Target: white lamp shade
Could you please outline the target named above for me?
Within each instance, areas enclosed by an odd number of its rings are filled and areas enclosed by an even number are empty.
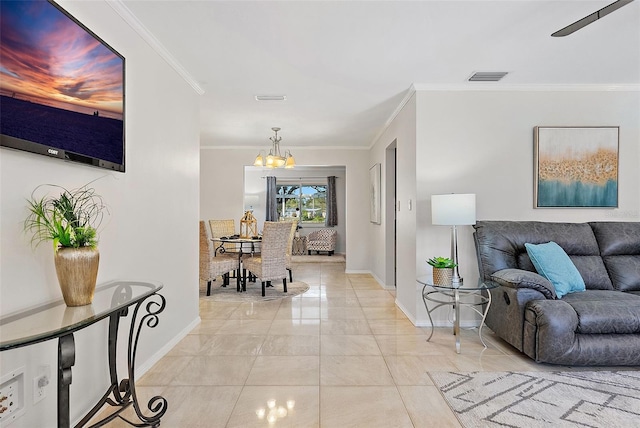
[[[245,194],[244,197],[244,211],[252,210],[256,207],[258,207],[260,202],[260,198],[259,195],[255,194]]]
[[[432,224],[437,225],[473,225],[476,221],[476,194],[446,194],[442,195],[431,195],[432,220]]]

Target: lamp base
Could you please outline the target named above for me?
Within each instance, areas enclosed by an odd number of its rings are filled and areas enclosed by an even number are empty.
[[[463,285],[463,279],[459,277],[457,278],[453,277],[451,281],[451,286],[454,288],[461,288]]]

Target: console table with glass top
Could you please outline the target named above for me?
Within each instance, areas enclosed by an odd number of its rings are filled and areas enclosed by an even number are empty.
[[[164,286],[157,282],[112,281],[97,286],[92,304],[78,307],[67,307],[63,301],[59,300],[6,316],[0,319],[0,351],[4,351],[27,346],[52,339],[58,338],[58,360],[57,427],[70,427],[69,402],[69,388],[72,380],[71,369],[75,362],[75,349],[74,332],[79,331],[109,317],[108,347],[108,358],[110,377],[110,384],[105,393],[95,406],[83,418],[75,427],[83,427],[104,407],[108,405],[116,409],[100,421],[92,423],[91,427],[99,427],[118,417],[135,426],[159,427],[161,418],[167,410],[167,400],[159,395],[150,399],[147,406],[151,414],[143,413],[138,401],[135,388],[135,364],[136,352],[141,331],[144,326],[155,328],[159,321],[158,314],[164,310],[166,302],[164,297],[157,292]],[[127,316],[132,307],[133,313],[130,321],[127,354],[128,378],[119,379],[116,366],[117,342],[120,319]],[[140,422],[131,422],[119,414],[132,405]]]
[[[487,313],[491,304],[491,293],[488,291],[498,285],[491,283],[487,284],[479,281],[477,286],[466,286],[454,287],[451,285],[434,285],[431,276],[424,276],[417,278],[417,282],[423,285],[422,294],[423,300],[431,325],[431,331],[427,341],[431,340],[434,330],[434,325],[431,314],[436,309],[444,305],[452,306],[454,310],[453,331],[455,338],[456,353],[460,353],[460,309],[462,306],[469,307],[482,317],[478,331],[479,338],[484,347],[487,347],[482,336],[482,330]],[[428,301],[437,304],[429,309]],[[483,311],[476,306],[482,306],[486,304]]]

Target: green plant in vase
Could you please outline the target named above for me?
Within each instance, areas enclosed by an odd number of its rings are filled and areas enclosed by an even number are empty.
[[[456,265],[453,261],[452,259],[443,257],[433,257],[433,258],[427,260],[428,264],[435,268],[453,269]]]
[[[452,259],[444,257],[434,257],[427,260],[427,263],[433,267],[433,285],[442,285],[449,286],[452,284],[453,270],[457,265],[453,261]]]
[[[69,190],[61,186],[48,184],[37,186],[26,203],[29,213],[24,222],[24,231],[31,234],[31,243],[35,247],[46,241],[51,241],[54,248],[54,260],[57,274],[65,302],[69,306],[82,306],[92,302],[97,276],[99,259],[97,230],[102,223],[107,208],[99,194],[88,185],[75,189]],[[35,196],[45,187],[56,191],[42,196]]]

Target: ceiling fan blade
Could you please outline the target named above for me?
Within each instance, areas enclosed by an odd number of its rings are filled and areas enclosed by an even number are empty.
[[[561,37],[566,36],[590,24],[616,10],[632,2],[634,0],[618,0],[595,12],[551,34],[554,37]]]

